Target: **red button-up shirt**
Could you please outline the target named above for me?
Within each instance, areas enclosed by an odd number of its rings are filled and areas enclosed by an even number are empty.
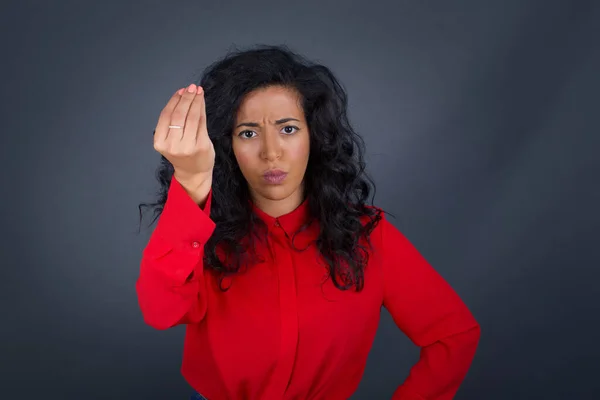
[[[203,210],[191,199],[177,180],[173,177],[162,214],[143,252],[140,275],[135,286],[145,322],[157,330],[187,323],[181,372],[192,387],[210,400],[235,399],[270,399],[332,400],[349,398],[359,385],[379,322],[381,307],[386,307],[398,327],[421,349],[420,359],[400,385],[392,398],[397,400],[452,399],[471,364],[480,334],[478,323],[456,293],[394,226],[384,218],[371,234],[373,249],[364,273],[365,285],[361,292],[338,290],[326,276],[326,265],[319,260],[316,247],[310,244],[303,252],[292,249],[290,237],[309,218],[306,202],[290,213],[274,219],[255,207],[255,212],[268,225],[268,240],[265,244],[257,243],[257,251],[264,260],[222,283],[230,289],[222,293],[216,272],[202,266],[203,247],[216,226],[210,217],[212,191]],[[295,237],[294,247],[302,250],[319,232],[315,223]]]

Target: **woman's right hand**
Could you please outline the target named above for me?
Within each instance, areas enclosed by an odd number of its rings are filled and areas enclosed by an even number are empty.
[[[154,136],[154,149],[164,156],[174,167],[174,176],[197,202],[201,202],[208,194],[212,181],[212,175],[215,159],[215,150],[207,131],[205,104],[203,89],[192,84],[188,88],[182,89],[175,93],[161,112]],[[169,128],[169,125],[177,125],[183,128]]]

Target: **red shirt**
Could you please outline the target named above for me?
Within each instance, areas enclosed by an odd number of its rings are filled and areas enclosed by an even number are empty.
[[[174,177],[162,214],[143,252],[140,275],[135,287],[145,322],[156,329],[165,329],[187,323],[181,372],[192,387],[210,400],[237,399],[275,399],[348,399],[358,387],[379,322],[381,306],[386,307],[397,325],[421,350],[420,359],[393,395],[395,400],[452,399],[469,368],[479,340],[479,325],[456,293],[394,226],[384,218],[374,230],[370,239],[374,247],[364,273],[365,285],[361,292],[337,290],[330,279],[323,284],[326,273],[325,264],[318,262],[316,246],[311,245],[304,251],[295,251],[288,240],[309,216],[306,202],[289,214],[274,219],[255,207],[255,211],[268,225],[269,245],[257,244],[264,261],[235,276],[222,285],[231,287],[225,293],[219,290],[217,273],[202,267],[203,246],[216,227],[210,216],[212,191],[203,210],[197,206]],[[314,224],[295,238],[294,246],[301,249],[317,236],[318,227]]]

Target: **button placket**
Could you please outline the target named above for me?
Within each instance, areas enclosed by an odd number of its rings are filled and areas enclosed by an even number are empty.
[[[276,268],[278,280],[280,316],[280,341],[277,364],[274,373],[273,383],[268,388],[264,398],[283,398],[288,384],[292,374],[298,342],[299,329],[298,328],[298,311],[296,287],[296,278],[294,270],[294,260],[292,255],[289,250],[287,241],[285,239],[287,235],[284,228],[275,229],[272,235],[276,242],[273,247],[273,254],[276,261]]]
[[[289,237],[287,233],[281,224],[277,219],[273,224],[274,229],[273,227],[271,234],[274,238],[274,239],[283,244],[287,244],[287,241],[289,241]]]

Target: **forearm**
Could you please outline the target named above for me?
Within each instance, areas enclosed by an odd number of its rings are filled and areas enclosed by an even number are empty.
[[[156,227],[143,251],[139,278],[136,283],[136,290],[140,307],[146,322],[157,329],[166,329],[180,323],[199,322],[205,314],[206,302],[204,290],[205,286],[205,275],[203,262],[204,248],[216,225],[210,218],[211,196],[209,191],[204,197],[205,207],[198,207],[196,200],[186,191],[198,189],[205,190],[201,184],[193,189],[194,185],[185,180],[188,190],[178,179],[173,178],[165,205]]]
[[[475,354],[480,336],[480,326],[476,324],[469,329],[442,339],[421,348],[419,361],[413,366],[408,377],[403,384],[399,386],[393,396],[393,400],[449,400],[453,399],[467,373]]]
[[[155,265],[158,261],[145,257],[142,261],[141,272],[136,284],[136,290],[141,311],[145,322],[156,329],[166,329],[182,323],[188,323],[199,322],[203,317],[206,311],[206,302],[201,289],[204,285],[203,272],[197,270],[202,268],[201,264],[196,267],[196,271],[190,274],[190,278],[185,280],[183,284],[176,284],[166,277],[161,275],[159,265]],[[182,260],[179,260],[181,266]]]
[[[175,172],[173,177],[176,179],[181,186],[194,202],[202,208],[204,208],[210,191],[212,186],[212,173],[191,175],[187,176],[181,173]]]

